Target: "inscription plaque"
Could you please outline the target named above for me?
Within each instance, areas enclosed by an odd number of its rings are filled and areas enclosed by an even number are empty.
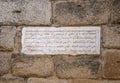
[[[87,54],[100,54],[100,27],[96,27],[97,26],[93,27],[24,27],[22,30],[22,53],[27,54],[48,54],[52,55],[59,54],[68,54],[72,55]]]

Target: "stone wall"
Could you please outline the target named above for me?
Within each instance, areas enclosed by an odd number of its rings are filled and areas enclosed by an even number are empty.
[[[120,0],[0,0],[0,83],[120,83],[120,14]],[[69,55],[27,55],[21,53],[21,39],[22,31],[21,31],[24,26],[80,26],[101,26],[101,50],[100,55],[79,55],[75,56]]]

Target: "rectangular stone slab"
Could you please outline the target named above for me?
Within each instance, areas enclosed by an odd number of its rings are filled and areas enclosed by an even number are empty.
[[[45,54],[49,55],[66,54],[72,55],[87,54],[100,54],[100,27],[94,26],[95,27],[91,26],[87,27],[24,27],[22,30],[22,53],[26,54],[30,54],[32,55],[37,54],[41,54],[41,55]]]

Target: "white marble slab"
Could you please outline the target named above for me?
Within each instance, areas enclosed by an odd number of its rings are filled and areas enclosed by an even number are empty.
[[[30,55],[38,54],[42,54],[40,55],[46,54],[50,55],[65,54],[75,55],[84,54],[100,54],[100,27],[94,26],[95,27],[89,26],[91,27],[56,27],[58,28],[54,27],[24,27],[22,31],[22,53],[27,54],[32,54]]]

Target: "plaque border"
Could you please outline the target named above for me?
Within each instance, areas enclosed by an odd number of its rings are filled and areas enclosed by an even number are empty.
[[[40,27],[42,26],[38,27],[23,27],[22,30],[22,36],[21,39],[22,37],[21,42],[22,47],[21,45],[22,49],[21,47],[21,53],[29,55],[100,55],[101,49],[101,45],[100,47],[101,41],[101,27],[99,26],[86,26],[74,27],[48,27],[50,26],[46,27]],[[67,29],[70,28],[77,28],[81,29],[79,28],[84,29],[84,27],[86,31],[86,29],[90,30],[93,29],[91,30],[95,29],[97,32],[96,36],[98,40],[99,41],[95,43],[98,43],[96,44],[97,46],[96,53],[88,53],[84,54],[86,53],[82,54],[83,53],[79,54],[81,53],[77,54],[57,54],[55,53],[51,54],[47,54],[33,53],[29,53],[24,51],[24,40],[25,34],[24,34],[27,28],[28,29],[35,29],[36,28],[40,28],[49,29],[47,28],[51,29],[49,28],[54,29],[52,28],[56,29],[61,28],[65,30],[67,28]]]

